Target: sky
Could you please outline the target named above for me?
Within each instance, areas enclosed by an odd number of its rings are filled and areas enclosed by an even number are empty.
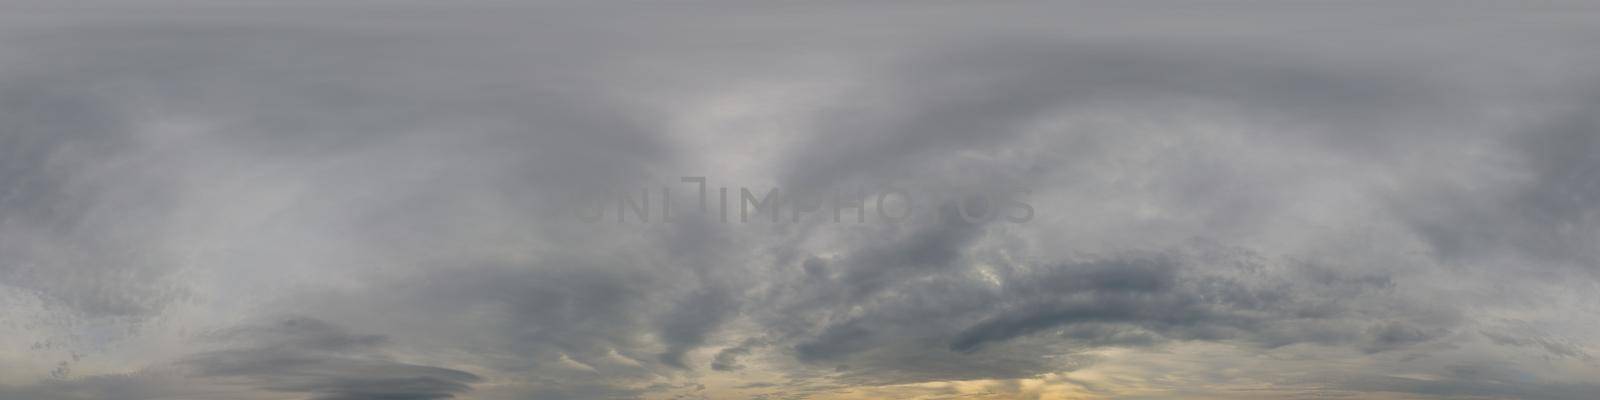
[[[1578,2],[781,2],[11,1],[0,4],[0,400],[1057,399],[1584,399],[1600,390],[1600,5]]]

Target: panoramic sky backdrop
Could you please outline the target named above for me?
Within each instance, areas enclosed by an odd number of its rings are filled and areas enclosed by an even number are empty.
[[[232,1],[54,2],[35,0],[0,4],[0,400],[1054,399],[1455,398],[1586,399],[1600,392],[1600,53],[1600,4],[1577,2],[616,2]],[[760,200],[776,187],[781,194],[741,222],[746,190]]]

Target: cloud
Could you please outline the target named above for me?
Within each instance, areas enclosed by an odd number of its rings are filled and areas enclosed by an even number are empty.
[[[68,400],[89,399],[128,400],[149,400],[175,397],[184,395],[195,386],[187,390],[182,385],[192,385],[192,382],[185,382],[174,375],[155,372],[112,375],[99,375],[67,380],[47,380],[27,385],[13,386],[0,386],[0,398],[13,399]]]
[[[207,335],[210,340],[226,343],[227,348],[198,353],[184,358],[179,365],[198,377],[243,380],[256,387],[271,391],[309,394],[318,400],[399,399],[423,400],[453,398],[457,394],[467,392],[481,377],[464,371],[392,361],[375,351],[387,340],[383,336],[349,334],[339,327],[320,320],[305,318],[288,318],[272,324],[237,327]]]
[[[739,358],[751,354],[753,348],[764,344],[755,339],[748,339],[736,346],[729,347],[719,350],[716,354],[710,366],[711,369],[719,371],[731,371],[743,368],[739,363]]]
[[[1509,151],[1498,156],[1507,157],[1515,176],[1503,178],[1503,183],[1486,190],[1475,190],[1460,183],[1438,182],[1438,188],[1401,204],[1406,209],[1415,229],[1427,238],[1440,255],[1465,262],[1498,262],[1507,257],[1536,259],[1538,265],[1589,271],[1599,258],[1587,244],[1596,240],[1597,213],[1594,200],[1600,193],[1594,172],[1600,169],[1600,161],[1594,155],[1600,141],[1594,133],[1600,126],[1591,114],[1583,111],[1561,109],[1551,113],[1549,118],[1520,128],[1517,133],[1496,143]],[[1573,107],[1585,108],[1595,103],[1591,98],[1573,100]]]
[[[1024,4],[635,6],[475,3],[447,9],[432,4],[211,5],[182,11],[163,5],[8,6],[0,42],[0,313],[0,398],[565,399],[663,397],[1286,397],[1300,395],[1575,398],[1595,371],[1593,295],[1600,136],[1595,133],[1590,14],[1450,6],[1396,24],[1396,9],[1361,6],[1308,9],[1265,5],[1228,8]],[[706,176],[708,188],[810,194],[896,186],[914,193],[917,215],[904,221],[833,222],[826,211],[798,222],[724,223],[696,213],[687,177]],[[665,185],[679,205],[676,221],[584,223],[572,214],[593,193],[658,194]],[[1036,211],[1030,221],[964,221],[955,202],[972,193],[1016,194]]]

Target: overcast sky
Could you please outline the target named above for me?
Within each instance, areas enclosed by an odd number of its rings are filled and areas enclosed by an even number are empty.
[[[769,2],[336,2],[7,2],[0,6],[0,400],[907,399],[1591,398],[1600,391],[1600,41],[1600,6],[1565,2]],[[744,189],[759,198],[775,187],[792,202],[739,221]],[[838,223],[830,200],[802,207],[801,195],[846,194]]]

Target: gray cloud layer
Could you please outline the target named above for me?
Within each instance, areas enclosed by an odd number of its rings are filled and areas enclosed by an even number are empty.
[[[445,399],[1029,397],[1222,398],[1305,396],[1581,398],[1594,390],[1600,224],[1600,137],[1596,116],[1595,8],[1585,5],[1443,7],[1423,2],[1388,6],[932,4],[782,5],[373,4],[7,5],[0,17],[0,345],[0,399]],[[834,224],[824,210],[800,222],[727,224],[696,216],[684,176],[705,176],[710,186],[824,193],[890,185],[915,189],[926,218]],[[679,197],[680,220],[663,223],[583,223],[572,215],[586,194],[666,186]],[[964,222],[948,202],[955,194],[1027,188],[1032,221]]]

